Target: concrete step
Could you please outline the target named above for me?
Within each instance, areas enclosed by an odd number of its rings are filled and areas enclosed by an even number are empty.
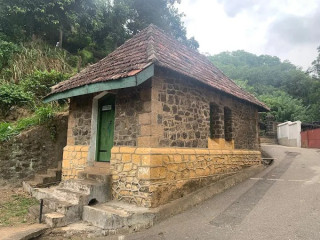
[[[40,212],[40,204],[38,205],[33,206],[28,209],[28,216],[32,219],[36,220],[37,221],[39,220]],[[42,213],[42,219],[44,219],[44,216],[45,214],[53,212],[54,211],[50,209],[46,206],[43,206]]]
[[[109,202],[107,203],[99,204],[92,206],[84,206],[83,210],[82,219],[87,222],[97,227],[107,230],[113,230],[119,232],[127,230],[134,231],[141,229],[147,228],[153,225],[154,214],[148,209],[135,206],[135,205],[128,204],[116,202]]]
[[[102,203],[110,200],[111,198],[111,182],[109,178],[108,181],[104,182],[98,182],[93,180],[87,179],[82,179],[80,180],[70,180],[61,182],[59,186],[61,188],[66,189],[84,194],[90,195],[90,201],[91,199],[95,199],[100,203]]]
[[[54,198],[47,197],[43,198],[43,202],[42,217],[43,221],[51,226],[51,227],[64,226],[70,223],[81,220],[82,210],[83,206]],[[29,216],[35,219],[39,219],[40,213],[40,203],[38,206],[34,206],[29,209]],[[48,196],[54,192],[47,192]],[[44,191],[41,192],[44,194]]]
[[[52,196],[57,199],[60,200],[69,202],[73,204],[87,205],[88,204],[90,200],[89,198],[90,198],[89,194],[85,194],[70,190],[71,189],[66,189],[62,188],[58,187],[60,188],[54,188],[53,194]]]
[[[68,219],[66,218],[64,214],[59,213],[55,212],[51,212],[53,213],[49,213],[45,214],[44,219],[45,223],[51,227],[62,227],[67,225],[73,222],[75,222]]]
[[[87,179],[96,181],[101,182],[111,182],[111,179],[112,175],[110,174],[101,173],[99,170],[93,171],[93,169],[89,168],[91,169],[87,169],[78,173],[78,178],[81,179]]]

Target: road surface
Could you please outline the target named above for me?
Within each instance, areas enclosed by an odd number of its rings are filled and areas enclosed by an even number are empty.
[[[105,239],[144,240],[178,240],[182,239],[239,240],[312,240],[320,240],[320,149],[304,149],[271,145],[264,145],[263,149],[276,158],[274,164],[256,176],[198,205],[183,213],[170,218],[145,231],[129,235],[109,237]]]

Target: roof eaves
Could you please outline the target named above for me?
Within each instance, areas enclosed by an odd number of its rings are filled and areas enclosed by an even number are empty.
[[[99,82],[85,85],[74,88],[68,90],[47,95],[42,101],[46,103],[57,100],[83,95],[110,90],[132,87],[137,86],[144,82],[154,75],[154,64],[149,63],[139,72],[134,75],[114,80],[110,81]]]

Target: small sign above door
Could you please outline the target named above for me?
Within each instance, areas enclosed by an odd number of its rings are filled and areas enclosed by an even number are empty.
[[[102,106],[102,111],[108,111],[112,110],[112,105],[106,105]]]

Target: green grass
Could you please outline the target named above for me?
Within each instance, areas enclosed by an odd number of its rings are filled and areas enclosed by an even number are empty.
[[[25,118],[21,119],[14,123],[10,123],[4,122],[0,123],[0,142],[6,141],[10,140],[10,138],[17,135],[24,130],[25,130],[33,126],[49,123],[54,117],[56,112],[62,109],[58,108],[60,107],[55,107],[49,104],[44,107],[42,107],[38,108],[32,116]]]
[[[29,208],[34,205],[39,204],[37,200],[33,198],[29,197],[19,194],[14,194],[16,195],[12,195],[10,199],[6,202],[0,205],[0,225],[5,226],[13,225],[26,222],[26,218],[28,211]]]

